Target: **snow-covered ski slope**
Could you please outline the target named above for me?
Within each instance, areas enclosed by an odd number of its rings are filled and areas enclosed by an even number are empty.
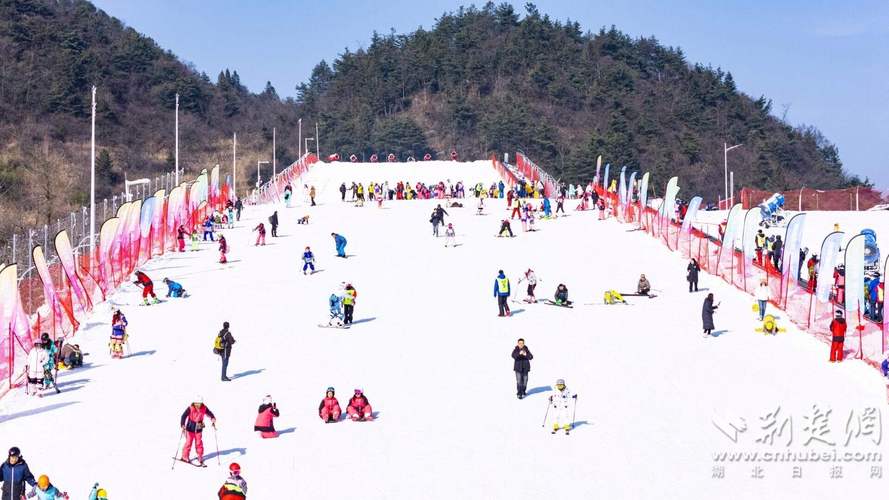
[[[848,417],[876,407],[886,419],[886,388],[873,369],[859,362],[827,363],[828,347],[780,320],[789,331],[770,338],[753,332],[752,298],[704,274],[700,283],[722,303],[716,315],[717,337],[702,339],[700,312],[705,292],[687,293],[684,261],[647,235],[613,221],[598,221],[596,212],[577,213],[568,201],[568,217],[538,222],[539,232],[525,233],[514,223],[515,238],[494,238],[506,210],[504,201],[488,202],[486,215],[477,216],[472,198],[464,208],[448,208],[460,246],[450,249],[430,234],[429,213],[438,201],[405,201],[359,207],[340,202],[337,189],[325,189],[317,207],[267,206],[249,207],[235,229],[224,231],[232,247],[229,265],[216,264],[215,244],[202,244],[198,252],[166,255],[144,268],[161,289],[164,276],[181,281],[192,297],[143,308],[135,285],[126,286],[88,321],[76,339],[88,354],[85,368],[60,374],[61,394],[29,399],[20,389],[0,401],[0,435],[5,446],[19,445],[35,474],[45,473],[74,498],[84,498],[96,480],[116,499],[213,499],[232,460],[241,463],[251,499],[359,497],[363,499],[573,499],[577,498],[774,499],[855,498],[884,492],[886,480],[870,478],[872,463],[755,462],[715,463],[714,454],[722,452],[883,452],[866,427],[846,445]],[[222,466],[217,465],[212,428],[205,432],[206,470],[180,464],[170,470],[179,433],[179,415],[198,394],[216,414]],[[550,298],[557,284],[567,284],[575,309],[511,303],[513,317],[499,319],[492,290],[498,268],[507,271],[516,297],[524,296],[519,274],[531,266],[539,275],[538,298]],[[316,414],[325,388],[334,385],[342,407],[357,386],[364,390],[378,415],[376,422],[323,424]],[[540,426],[555,379],[563,378],[578,397],[575,429],[569,437]],[[327,317],[327,296],[344,280],[358,289],[354,326],[348,331],[317,328]],[[111,361],[106,348],[111,307],[121,307],[129,319],[133,355]],[[510,352],[520,336],[534,354],[527,399],[517,401]],[[631,306],[583,305],[601,302],[604,289],[632,290],[642,271],[660,291],[657,299],[628,298]],[[271,393],[281,411],[279,439],[262,440],[252,430],[258,404]],[[211,353],[213,337],[227,319],[236,340],[229,370],[233,382],[220,383],[219,358]],[[277,208],[281,220],[280,237],[257,249],[251,229]],[[360,180],[354,170],[313,167],[311,183],[331,185]],[[300,256],[306,244],[315,251],[320,274],[302,276]],[[348,260],[334,258],[332,231],[348,238]],[[831,411],[825,428],[810,418],[816,410]],[[777,427],[768,427],[767,415],[778,409]],[[376,164],[379,173],[408,166]],[[312,216],[308,227],[294,222],[305,213]],[[793,479],[793,466],[801,466],[802,479]],[[830,479],[837,464],[843,477]],[[482,179],[463,177],[467,185]]]

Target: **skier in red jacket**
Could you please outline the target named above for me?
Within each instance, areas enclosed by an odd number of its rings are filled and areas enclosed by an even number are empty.
[[[335,397],[335,389],[332,387],[327,387],[326,395],[319,405],[319,415],[325,423],[330,423],[337,422],[341,414],[341,409],[337,399]]]
[[[149,304],[148,299],[149,294],[153,299],[153,303],[159,303],[158,299],[153,291],[153,282],[146,274],[138,270],[135,273],[137,280],[133,283],[143,288],[142,295],[145,306]]]
[[[847,325],[842,310],[836,310],[835,317],[830,324],[830,330],[832,335],[832,339],[830,353],[830,362],[841,362],[843,358],[843,346],[845,334],[847,329]]]
[[[359,421],[372,420],[372,408],[368,400],[361,389],[355,389],[354,396],[349,401],[347,408],[347,413],[353,421]]]
[[[203,466],[203,452],[202,431],[205,426],[204,421],[205,417],[209,417],[211,421],[211,425],[215,428],[216,417],[209,408],[204,405],[202,397],[198,396],[181,415],[180,424],[182,431],[186,436],[185,443],[180,460],[184,462],[190,462],[190,454],[193,442],[194,444],[200,466]]]

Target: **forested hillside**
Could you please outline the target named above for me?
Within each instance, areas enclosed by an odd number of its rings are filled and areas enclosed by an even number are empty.
[[[702,193],[714,198],[722,191],[723,142],[745,145],[730,154],[737,185],[776,190],[799,186],[832,188],[860,182],[844,173],[837,149],[813,127],[794,128],[770,115],[772,103],[766,96],[752,98],[740,92],[729,71],[688,62],[680,48],[665,47],[653,38],[633,39],[613,27],[590,33],[576,22],[556,22],[529,3],[522,17],[510,5],[489,3],[480,9],[471,7],[442,15],[429,30],[421,29],[409,34],[374,35],[366,49],[341,54],[331,65],[321,61],[308,81],[299,87],[299,100],[307,113],[324,123],[323,149],[344,153],[389,150],[404,154],[428,147],[442,152],[455,147],[463,157],[478,157],[494,152],[523,151],[554,174],[570,180],[590,178],[598,154],[613,165],[652,171],[659,184],[669,175],[679,175],[685,193]]]
[[[97,85],[97,142],[99,198],[123,191],[122,178],[153,177],[173,170],[174,157],[174,112],[176,92],[180,94],[180,165],[187,179],[218,163],[230,173],[232,132],[238,132],[241,183],[245,188],[258,160],[272,160],[272,128],[276,126],[278,165],[285,165],[297,157],[297,105],[291,100],[282,100],[270,84],[259,94],[250,93],[240,81],[237,71],[226,69],[211,79],[146,37],[83,0],[0,0],[0,203],[1,238],[18,227],[42,224],[89,200],[90,86]]]

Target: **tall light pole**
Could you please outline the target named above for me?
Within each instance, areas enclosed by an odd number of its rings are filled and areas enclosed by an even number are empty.
[[[308,143],[309,141],[313,141],[315,139],[312,137],[307,137],[304,139],[305,143],[305,152],[307,155],[309,151],[308,147]]]
[[[302,121],[299,117],[298,122],[298,157],[302,158],[302,145],[303,145],[301,133],[301,127]]]
[[[728,178],[727,157],[727,153],[732,150],[736,148],[740,147],[744,144],[739,144],[729,147],[728,148],[727,143],[724,143],[724,163],[725,197],[725,202],[728,206],[729,194],[729,182]],[[726,206],[727,210],[731,207]]]
[[[261,184],[261,179],[260,168],[261,164],[268,164],[271,162],[267,161],[263,161],[259,160],[261,161],[257,161],[257,180],[256,187],[259,188]]]
[[[179,99],[179,95],[180,94],[176,93],[175,98],[175,182],[177,186],[179,183],[179,144],[178,121]]]
[[[91,95],[92,93],[91,118],[91,153],[90,198],[90,234],[89,239],[91,252],[95,249],[95,236],[96,232],[95,209],[95,160],[96,156],[95,147],[95,134],[96,112],[96,86],[92,86]],[[94,260],[91,258],[91,262]]]
[[[315,140],[316,146],[316,156],[320,162],[320,150],[319,152],[320,144],[318,123],[316,122],[315,126],[316,132]]]
[[[237,197],[237,165],[236,161],[237,157],[237,143],[236,132],[233,132],[233,158],[232,163],[233,173],[232,188],[236,199]]]
[[[273,129],[273,152],[272,169],[273,167],[272,179],[274,179],[276,175],[276,130],[274,126]]]

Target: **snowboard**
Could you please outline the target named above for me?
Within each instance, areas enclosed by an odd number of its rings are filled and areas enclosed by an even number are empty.
[[[573,308],[573,304],[567,305],[563,304],[559,304],[554,301],[548,299],[544,299],[543,302],[548,305],[550,305],[567,308]]]
[[[326,324],[318,324],[318,327],[321,328],[341,329],[345,330],[350,328],[350,325],[345,325],[341,326]]]

